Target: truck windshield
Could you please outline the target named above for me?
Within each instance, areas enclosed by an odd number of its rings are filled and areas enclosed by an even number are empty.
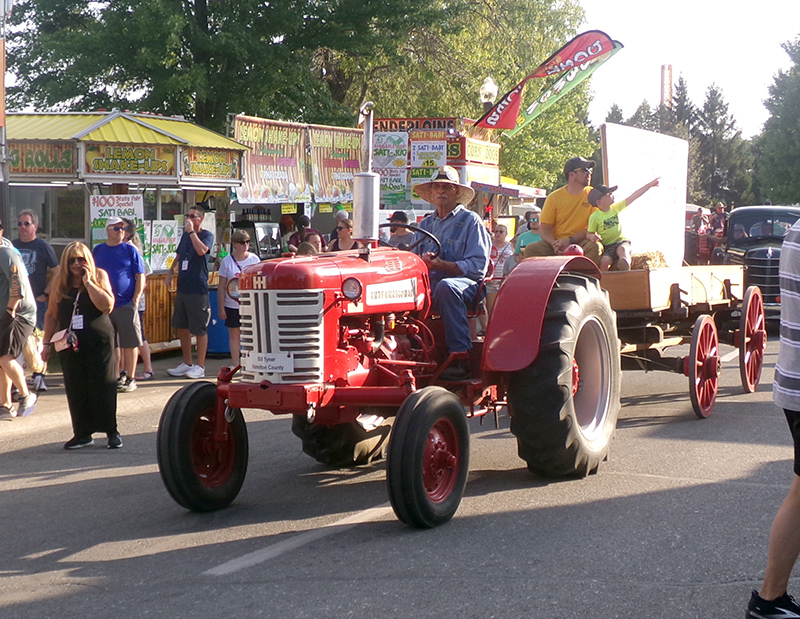
[[[773,214],[765,217],[764,214],[753,214],[745,217],[733,217],[729,223],[729,244],[746,244],[752,239],[763,239],[767,238],[782,239],[798,217],[788,214],[777,216]]]

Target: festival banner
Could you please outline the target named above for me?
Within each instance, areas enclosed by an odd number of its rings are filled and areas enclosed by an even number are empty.
[[[476,122],[474,126],[492,129],[513,129],[516,125],[525,86],[529,80],[563,73],[592,59],[603,55],[613,50],[614,43],[607,34],[598,30],[592,30],[579,34],[552,55],[535,70],[521,81],[517,86],[502,97],[500,101]]]
[[[273,204],[291,202],[311,202],[311,185],[308,178],[306,161],[307,129],[306,125],[274,121],[240,115],[234,118],[234,139],[250,148],[245,154],[243,166],[243,185],[236,191],[238,201],[242,204]]]
[[[91,243],[92,247],[106,242],[107,238],[106,231],[106,221],[113,217],[117,217],[134,220],[138,235],[143,236],[144,226],[144,202],[142,194],[121,194],[117,195],[96,195],[90,196]]]
[[[361,168],[361,157],[363,133],[360,129],[329,127],[310,125],[309,132],[314,198],[316,203],[326,202],[337,203],[353,201],[353,177]]]
[[[615,41],[613,49],[608,53],[573,68],[563,75],[551,86],[547,89],[525,110],[519,114],[516,126],[507,132],[507,136],[512,137],[530,122],[550,107],[587,78],[623,47],[620,43]]]
[[[405,169],[408,164],[408,144],[409,134],[406,132],[375,132],[373,135],[373,167],[381,169],[388,168]]]
[[[175,162],[176,146],[133,146],[126,144],[87,143],[85,147],[85,174],[90,175],[113,175],[176,176]]]
[[[238,151],[188,147],[182,150],[183,170],[183,178],[189,178],[239,179],[241,169]]]
[[[69,142],[20,142],[10,141],[8,144],[10,173],[15,175],[19,174],[42,175],[54,176],[59,175],[73,177],[77,174],[75,145]]]

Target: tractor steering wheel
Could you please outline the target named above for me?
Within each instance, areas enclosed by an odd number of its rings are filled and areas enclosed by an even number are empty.
[[[429,257],[433,259],[438,257],[441,253],[442,249],[441,243],[437,237],[430,232],[415,225],[398,223],[388,223],[386,224],[380,224],[379,228],[396,227],[400,227],[416,232],[421,233],[423,236],[415,241],[410,246],[402,248],[407,251],[411,251],[417,247],[423,242],[427,240],[432,240],[435,244],[436,248],[434,251],[429,253]],[[393,247],[386,242],[379,239],[379,246]]]

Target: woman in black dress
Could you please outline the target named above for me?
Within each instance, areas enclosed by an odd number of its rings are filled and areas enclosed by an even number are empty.
[[[74,434],[73,438],[64,445],[64,449],[79,449],[93,444],[92,433],[101,432],[108,436],[108,449],[121,448],[122,441],[116,427],[117,380],[114,350],[114,330],[108,315],[114,307],[114,296],[105,270],[96,268],[91,252],[84,243],[74,242],[65,248],[60,261],[60,270],[52,287],[45,319],[44,341],[49,342],[55,333],[71,326],[77,340],[77,345],[61,351],[60,358]],[[49,343],[44,348],[43,359],[48,359],[52,348]]]

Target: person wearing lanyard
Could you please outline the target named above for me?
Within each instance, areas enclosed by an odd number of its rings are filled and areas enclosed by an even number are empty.
[[[231,236],[232,250],[222,261],[218,272],[219,280],[217,291],[218,297],[218,309],[219,317],[224,320],[229,332],[230,351],[232,360],[232,367],[240,365],[240,344],[241,328],[239,310],[238,287],[233,297],[228,289],[228,283],[238,278],[243,268],[249,265],[260,262],[260,258],[256,255],[249,252],[250,240],[248,233],[243,230],[235,230]]]

